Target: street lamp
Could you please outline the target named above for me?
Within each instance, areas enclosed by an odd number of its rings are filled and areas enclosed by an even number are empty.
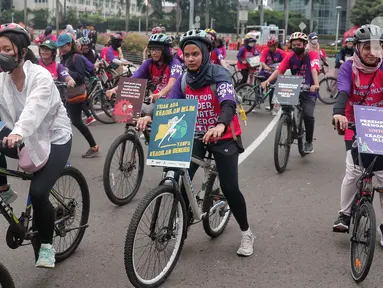
[[[342,8],[341,6],[337,6],[336,8],[337,12],[337,21],[336,34],[335,49],[337,52],[338,45],[339,29],[340,13],[340,12]]]
[[[241,9],[246,8],[246,12],[247,11],[247,7],[250,1],[248,0],[238,0],[238,4],[237,8],[238,6],[237,19],[237,39],[239,36],[239,29],[240,23],[242,19],[240,19],[241,17],[240,11]]]

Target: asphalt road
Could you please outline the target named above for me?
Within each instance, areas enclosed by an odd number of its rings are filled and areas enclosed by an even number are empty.
[[[213,241],[204,232],[201,225],[192,226],[177,266],[163,287],[237,287],[281,287],[285,288],[314,287],[322,288],[349,287],[381,287],[381,268],[383,264],[383,251],[377,241],[374,260],[368,278],[360,285],[355,284],[350,275],[349,244],[350,235],[332,233],[332,226],[339,208],[340,186],[344,171],[345,154],[343,141],[333,130],[331,124],[331,107],[318,103],[316,108],[315,153],[302,158],[298,154],[297,147],[293,147],[286,172],[281,175],[276,172],[273,161],[273,148],[275,128],[241,164],[239,168],[240,187],[247,201],[248,216],[251,227],[256,236],[254,255],[248,258],[240,258],[235,255],[240,241],[240,231],[233,217],[223,235]],[[128,225],[138,203],[148,191],[156,186],[161,176],[161,168],[146,167],[143,184],[135,199],[125,207],[116,207],[107,200],[103,190],[101,176],[106,153],[113,140],[124,131],[124,126],[120,124],[106,125],[96,123],[91,126],[91,130],[102,149],[102,156],[92,159],[82,159],[81,155],[88,147],[83,137],[74,129],[73,149],[70,158],[71,164],[81,170],[87,179],[91,195],[91,213],[88,228],[82,242],[76,252],[53,270],[34,269],[34,257],[30,246],[22,247],[17,250],[10,250],[5,243],[5,233],[7,226],[5,220],[0,220],[0,229],[4,232],[0,242],[1,260],[10,270],[18,288],[77,288],[82,287],[102,288],[106,287],[115,288],[132,287],[125,273],[123,261],[123,248]],[[243,126],[243,136],[245,147],[250,147],[252,142],[262,134],[273,118],[262,109],[249,115],[247,126]],[[21,212],[25,203],[27,183],[9,179],[20,195],[14,206],[14,211]],[[377,223],[381,218],[380,209],[376,198]],[[9,167],[16,167],[15,161],[9,161]],[[199,173],[194,181],[199,184],[201,180]]]

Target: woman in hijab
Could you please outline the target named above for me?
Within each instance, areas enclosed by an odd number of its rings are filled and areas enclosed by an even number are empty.
[[[318,53],[319,57],[322,61],[326,62],[326,54],[325,50],[320,48],[318,37],[317,33],[315,32],[309,34],[309,38],[308,49],[310,51],[315,51]]]
[[[238,223],[242,232],[242,239],[237,254],[241,256],[250,256],[253,252],[254,237],[250,229],[247,218],[246,202],[239,188],[238,177],[238,154],[244,151],[241,141],[241,129],[236,112],[236,102],[234,89],[231,80],[230,72],[221,66],[212,64],[210,60],[210,54],[212,47],[210,36],[205,31],[197,30],[192,30],[187,32],[182,36],[180,46],[184,55],[185,64],[188,69],[184,75],[178,78],[167,99],[198,99],[199,103],[197,120],[195,130],[204,133],[203,141],[196,140],[193,147],[193,155],[200,158],[204,157],[207,149],[213,153],[222,189],[232,212]],[[151,121],[150,116],[138,119],[137,128],[144,130],[147,123]],[[189,171],[191,179],[195,175],[198,166],[192,162]],[[187,203],[187,198],[184,194],[184,198]]]
[[[383,71],[382,50],[383,42],[382,35],[383,31],[380,27],[373,25],[362,25],[354,34],[355,52],[351,59],[342,64],[339,70],[338,77],[338,93],[337,101],[333,108],[333,120],[339,131],[343,131],[346,149],[345,174],[341,187],[341,194],[340,209],[338,213],[338,218],[333,225],[333,232],[348,232],[350,224],[350,214],[353,201],[357,191],[355,188],[360,178],[362,169],[354,164],[354,160],[352,154],[352,145],[355,139],[353,130],[348,129],[348,122],[355,122],[353,105],[374,106],[383,107],[383,89],[382,91]],[[380,187],[383,185],[383,171],[374,172]],[[383,224],[381,224],[378,229],[381,235],[381,244],[383,247]],[[383,211],[383,193],[379,193],[381,211]],[[378,157],[375,168],[380,169],[379,163],[382,163]],[[364,159],[366,154],[362,154]]]

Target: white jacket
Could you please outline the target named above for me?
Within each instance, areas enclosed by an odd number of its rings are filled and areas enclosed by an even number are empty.
[[[6,122],[6,126],[12,130],[11,134],[17,134],[23,137],[23,141],[33,163],[37,166],[44,162],[49,156],[51,143],[65,144],[70,139],[72,132],[70,121],[67,115],[67,111],[63,105],[60,95],[48,70],[38,65],[33,64],[29,61],[26,61],[23,67],[25,78],[24,88],[21,96],[17,95],[14,89],[10,74],[6,73],[0,73],[0,117],[2,121]],[[23,97],[21,104],[25,102],[24,107],[14,107],[19,103],[12,100],[16,97]],[[18,110],[22,110],[21,115],[16,115]],[[53,143],[51,140],[54,135]]]

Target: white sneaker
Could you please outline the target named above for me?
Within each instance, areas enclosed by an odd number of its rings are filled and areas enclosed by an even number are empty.
[[[274,116],[278,115],[278,112],[274,110],[272,110],[271,113],[272,116]]]
[[[247,257],[252,255],[253,253],[253,248],[254,242],[256,237],[254,236],[249,228],[247,231],[242,231],[241,234],[242,239],[241,240],[241,244],[238,250],[237,251],[237,255]]]
[[[383,248],[383,224],[381,224],[377,229],[379,233],[381,236],[381,238],[380,243]]]
[[[5,202],[8,204],[10,204],[14,202],[17,199],[18,195],[11,187],[11,185],[9,185],[7,190],[2,192],[0,192],[0,196],[3,200]]]

